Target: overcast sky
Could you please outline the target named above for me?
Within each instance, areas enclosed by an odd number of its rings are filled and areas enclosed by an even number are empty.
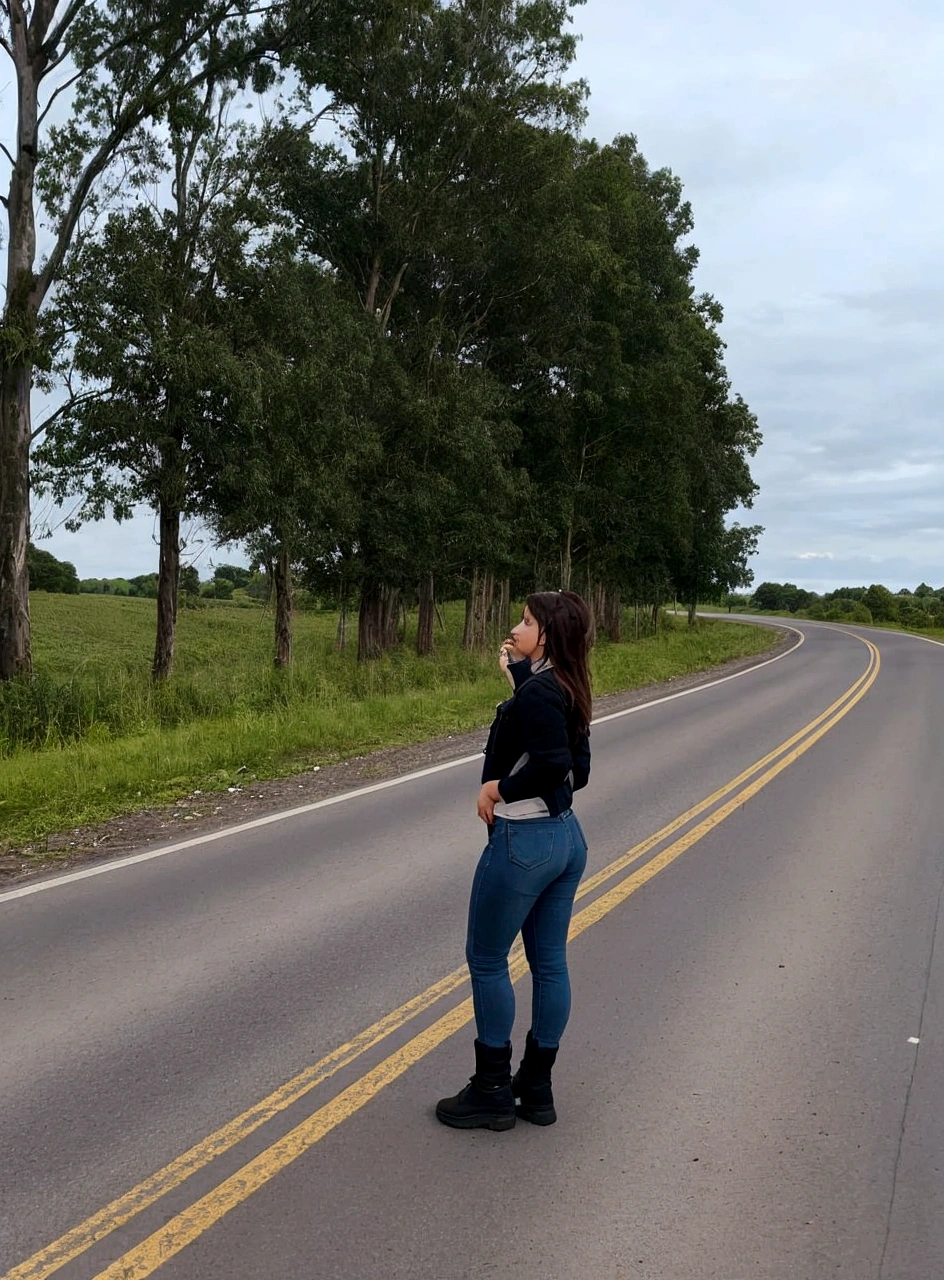
[[[668,166],[681,177],[694,210],[701,263],[697,285],[723,303],[729,374],[758,417],[765,441],[751,468],[762,492],[747,520],[766,527],[754,565],[755,580],[789,580],[816,590],[879,581],[891,587],[944,584],[944,442],[940,428],[944,395],[944,257],[941,246],[944,173],[944,4],[937,0],[794,0],[789,6],[766,0],[651,0],[647,6],[620,0],[590,0],[574,13],[582,37],[576,71],[591,87],[589,133],[606,142],[619,132],[635,132],[652,167]],[[130,525],[96,524],[75,535],[60,531],[41,545],[75,563],[81,577],[150,572],[156,568],[153,519],[144,515]]]

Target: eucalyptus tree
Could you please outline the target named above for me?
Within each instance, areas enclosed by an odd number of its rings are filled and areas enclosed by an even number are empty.
[[[685,479],[684,500],[676,514],[671,535],[670,570],[676,594],[688,604],[689,622],[693,624],[698,600],[749,584],[753,579],[746,562],[756,549],[761,526],[727,526],[727,515],[737,508],[750,509],[758,489],[750,471],[750,461],[762,441],[757,419],[741,396],[734,394],[723,361],[724,346],[719,331],[723,311],[714,299],[700,297],[680,328],[679,357],[687,380],[679,419],[684,429],[680,444]]]
[[[331,561],[351,538],[360,505],[354,477],[379,452],[372,430],[359,413],[365,388],[375,374],[375,336],[360,312],[339,291],[335,277],[318,264],[298,256],[290,238],[278,237],[233,265],[219,289],[214,323],[230,344],[231,357],[250,372],[252,390],[222,434],[209,444],[204,457],[203,484],[197,496],[200,509],[223,541],[247,540],[254,557],[267,565],[275,590],[275,663],[283,667],[291,663],[293,578],[296,567]]]
[[[314,118],[326,113],[336,122],[339,141],[322,143],[309,118],[293,129],[281,131],[283,193],[312,249],[345,275],[367,312],[385,331],[409,272],[432,253],[439,237],[455,225],[457,185],[467,179],[470,153],[483,138],[503,133],[514,119],[571,125],[582,119],[585,85],[563,81],[576,50],[576,38],[565,30],[574,0],[379,0],[364,15],[351,11],[347,25],[339,23],[327,48],[296,50],[296,67],[305,84],[331,100]]]
[[[507,469],[512,447],[511,428],[505,417],[503,388],[475,363],[451,358],[442,350],[430,357],[427,330],[422,329],[409,352],[405,338],[395,346],[387,341],[378,347],[385,357],[383,390],[375,393],[370,419],[377,424],[380,449],[359,476],[363,516],[357,534],[362,571],[359,647],[360,656],[377,656],[395,637],[379,630],[390,610],[376,610],[377,584],[382,602],[391,585],[415,589],[418,605],[417,652],[424,655],[432,651],[436,576],[459,577],[469,564],[480,563],[490,551],[496,566],[506,545],[515,482]]]
[[[86,390],[59,411],[36,451],[37,481],[60,499],[72,494],[81,498],[72,525],[110,513],[123,520],[142,502],[155,509],[159,528],[157,626],[152,675],[163,680],[172,670],[175,642],[181,517],[198,512],[207,458],[226,437],[254,391],[252,366],[235,354],[226,334],[215,324],[221,276],[240,258],[266,214],[255,202],[247,129],[227,123],[231,94],[210,78],[201,88],[179,96],[168,106],[166,139],[142,138],[142,168],[131,173],[169,179],[171,197],[165,207],[143,202],[108,215],[100,228],[80,238],[60,272],[56,311],[73,336],[68,355],[72,374]]]
[[[286,43],[285,12],[279,0],[205,0],[200,5],[160,0],[144,5],[125,0],[0,0],[0,48],[10,61],[15,84],[16,113],[13,149],[2,148],[10,167],[9,192],[3,202],[7,216],[5,294],[0,332],[0,681],[31,671],[27,554],[29,535],[29,456],[33,428],[30,409],[31,391],[49,358],[43,312],[55,290],[76,234],[128,181],[124,163],[136,161],[147,142],[141,131],[150,122],[164,120],[170,104],[212,78],[244,81],[251,73],[260,85],[272,75],[262,60]],[[48,242],[37,248],[37,200],[45,208]]]
[[[536,578],[545,585],[580,586],[595,602],[599,620],[617,630],[621,588],[637,588],[644,577],[654,584],[667,576],[661,567],[675,509],[682,501],[685,478],[679,421],[687,378],[676,349],[680,321],[693,308],[691,278],[696,256],[685,242],[691,230],[691,212],[676,178],[664,171],[651,171],[632,137],[619,137],[610,145],[537,134],[526,140],[533,157],[543,156],[542,181],[532,189],[531,214],[496,247],[505,274],[518,283],[499,297],[487,323],[492,365],[514,391],[514,416],[523,437],[517,457],[531,476],[538,501],[532,504]]]
[[[527,3],[522,0],[425,0],[376,5],[368,19],[336,32],[337,59],[319,57],[313,72],[302,54],[297,65],[303,81],[324,87],[343,146],[304,126],[276,131],[272,143],[280,202],[293,214],[307,250],[332,266],[387,344],[387,374],[372,403],[384,447],[384,466],[364,478],[371,491],[357,540],[362,566],[359,652],[372,656],[391,642],[404,574],[415,574],[429,618],[431,573],[450,564],[447,493],[476,474],[463,467],[470,451],[490,474],[492,493],[502,490],[503,412],[454,410],[489,400],[488,380],[475,372],[476,360],[451,299],[457,296],[458,264],[450,252],[460,234],[469,244],[488,217],[488,192],[473,191],[475,151],[520,119],[570,124],[581,117],[583,86],[564,83],[576,44],[566,28],[571,5],[555,0]],[[416,563],[408,548],[419,544],[443,550]],[[459,384],[468,394],[455,402],[452,389]]]
[[[656,618],[659,605],[683,579],[687,600],[693,574],[705,587],[746,582],[746,558],[756,544],[757,528],[727,530],[724,515],[739,505],[749,506],[756,489],[747,466],[760,441],[756,421],[741,400],[731,398],[717,329],[721,311],[711,299],[695,296],[692,278],[698,255],[690,241],[694,221],[679,180],[667,170],[650,170],[633,137],[619,137],[608,146],[532,129],[519,139],[528,154],[527,169],[512,147],[494,163],[511,163],[529,175],[528,198],[515,202],[513,226],[499,220],[494,242],[484,230],[490,275],[500,281],[479,339],[488,349],[488,366],[510,390],[512,418],[521,432],[515,459],[529,474],[535,498],[528,506],[534,580],[543,586],[578,586],[593,603],[598,622],[618,639],[623,594],[650,605]],[[494,183],[494,191],[515,190],[507,179]]]
[[[451,190],[453,215],[408,277],[404,300],[439,338],[439,359],[464,370],[478,370],[493,389],[494,413],[479,424],[468,423],[465,452],[472,462],[459,482],[459,522],[455,532],[444,531],[440,544],[452,554],[451,562],[440,561],[439,572],[464,578],[466,586],[465,645],[484,648],[509,630],[511,591],[531,590],[539,576],[534,553],[549,528],[551,494],[536,486],[521,435],[528,424],[522,408],[542,364],[548,328],[557,331],[560,303],[567,307],[568,286],[579,274],[564,246],[573,229],[567,210],[575,147],[576,99],[568,111],[542,121],[507,114],[474,138]]]

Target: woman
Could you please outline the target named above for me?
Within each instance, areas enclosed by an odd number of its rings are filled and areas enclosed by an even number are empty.
[[[571,807],[573,792],[587,784],[590,764],[589,735],[591,700],[588,659],[591,624],[587,604],[573,592],[541,592],[528,596],[522,619],[503,648],[502,664],[516,689],[513,696],[499,706],[487,743],[477,814],[488,825],[489,839],[475,872],[470,903],[466,954],[471,976],[476,1024],[475,1073],[460,1094],[437,1103],[437,1118],[455,1128],[512,1129],[517,1115],[541,1126],[556,1122],[550,1076],[570,1010],[570,988],[566,957],[566,943],[576,889],[586,864],[587,843]],[[532,1020],[520,1068],[512,1081],[510,1039],[516,1004],[506,960],[520,930],[532,976]]]

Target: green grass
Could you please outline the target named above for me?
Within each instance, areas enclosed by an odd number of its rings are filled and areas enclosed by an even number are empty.
[[[862,626],[870,626],[875,629],[883,630],[898,631],[906,634],[938,640],[944,639],[944,628],[937,626],[920,627],[907,626],[899,622],[874,622],[870,624],[856,623],[849,625]]]
[[[155,617],[153,601],[120,598],[35,595],[32,602],[36,681],[0,690],[0,848],[13,847],[71,827],[99,821],[139,807],[252,780],[285,775],[383,747],[484,727],[507,687],[493,658],[466,653],[460,646],[462,606],[446,607],[446,634],[438,632],[435,659],[416,659],[408,632],[403,651],[375,663],[356,664],[353,643],[343,655],[334,650],[336,615],[303,613],[295,620],[295,662],[290,672],[276,672],[271,665],[272,619],[260,610],[221,607],[180,612],[175,675],[164,688],[153,689],[147,679]],[[671,623],[662,634],[633,643],[597,645],[593,657],[594,690],[597,695],[659,682],[769,648],[777,633],[735,624],[703,621],[695,631]]]

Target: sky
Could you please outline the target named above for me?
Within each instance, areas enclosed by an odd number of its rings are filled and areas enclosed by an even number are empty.
[[[591,0],[574,10],[574,28],[581,36],[575,73],[591,85],[587,133],[605,142],[620,133],[634,133],[652,168],[670,167],[681,179],[695,216],[694,242],[702,255],[696,285],[722,303],[730,380],[758,417],[765,442],[751,466],[761,492],[752,509],[737,518],[766,527],[752,565],[756,581],[791,581],[816,591],[879,581],[892,588],[944,585],[944,435],[944,256],[941,251],[944,163],[944,9],[939,0],[792,0],[790,6],[765,0],[649,0]],[[121,526],[106,521],[70,535],[62,528],[40,545],[75,564],[81,577],[151,573],[157,564],[155,519],[146,513]],[[205,566],[243,557],[205,545],[199,564]]]

